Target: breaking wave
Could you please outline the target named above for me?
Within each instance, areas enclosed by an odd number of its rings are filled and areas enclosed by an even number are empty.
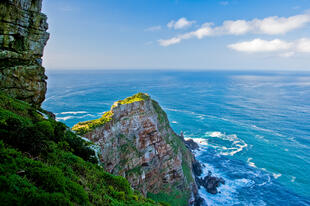
[[[210,132],[206,132],[204,136],[201,138],[193,138],[194,141],[199,144],[206,147],[212,147],[222,155],[228,156],[232,156],[241,151],[248,146],[246,142],[238,137],[236,134],[227,135],[227,134],[219,132],[220,131],[212,131]]]

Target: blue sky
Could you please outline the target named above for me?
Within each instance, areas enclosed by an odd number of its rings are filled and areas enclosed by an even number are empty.
[[[88,1],[82,0],[44,0],[43,5],[43,12],[48,15],[49,29],[51,36],[44,53],[44,65],[48,70],[57,69],[210,69],[261,70],[310,70],[310,0],[229,0],[225,1],[209,0],[95,0]]]

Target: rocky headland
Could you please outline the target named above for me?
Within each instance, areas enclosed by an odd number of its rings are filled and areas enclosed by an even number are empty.
[[[113,174],[123,176],[130,182],[132,187],[138,190],[143,194],[154,199],[159,199],[163,196],[172,200],[174,199],[180,205],[188,205],[197,195],[197,186],[195,182],[195,178],[192,172],[192,166],[194,161],[194,157],[190,150],[186,146],[181,136],[177,135],[171,128],[166,114],[155,100],[151,99],[149,95],[143,93],[139,93],[133,96],[117,102],[100,119],[79,123],[72,129],[101,147],[100,161],[105,169]]]
[[[0,170],[0,202],[5,205],[150,205],[205,205],[198,193],[199,187],[205,187],[208,192],[215,194],[219,185],[224,183],[222,179],[214,177],[210,174],[202,177],[202,166],[195,158],[193,151],[200,148],[193,140],[185,141],[183,135],[176,134],[171,128],[166,114],[155,100],[146,94],[140,93],[117,102],[100,119],[79,123],[73,127],[74,134],[65,124],[55,121],[55,115],[39,107],[45,98],[47,88],[45,70],[42,66],[43,49],[49,37],[47,31],[47,16],[41,13],[42,0],[1,0],[0,5]],[[98,158],[92,147],[95,143],[100,149]],[[86,137],[89,141],[85,141],[80,136]]]
[[[202,178],[202,165],[195,158],[193,151],[199,149],[199,145],[192,140],[185,141],[183,135],[176,134],[171,128],[166,114],[155,100],[151,99],[150,95],[143,93],[139,93],[131,97],[115,102],[112,106],[110,111],[105,112],[101,118],[79,123],[72,128],[78,134],[83,136],[90,140],[101,148],[100,155],[100,161],[105,169],[111,173],[116,175],[120,175],[126,178],[134,189],[138,190],[144,195],[158,200],[171,199],[172,205],[203,205],[203,199],[199,197],[198,188],[203,187],[211,194],[217,194],[217,187],[225,183],[223,179],[215,177],[210,173]]]

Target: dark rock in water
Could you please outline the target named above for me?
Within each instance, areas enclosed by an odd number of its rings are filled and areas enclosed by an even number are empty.
[[[200,178],[196,177],[196,181],[200,188],[200,186],[202,186],[206,189],[208,193],[215,194],[217,194],[218,193],[217,188],[218,187],[222,184],[225,184],[225,180],[222,178],[220,178],[212,176],[212,173],[209,171],[207,176],[203,177],[205,178]]]
[[[195,160],[192,165],[193,171],[195,176],[200,176],[202,173],[202,167],[199,161]]]
[[[187,140],[185,142],[186,147],[190,149],[191,150],[195,150],[199,149],[199,145],[191,139]]]
[[[206,205],[204,199],[197,194],[196,196],[195,194],[195,199],[193,205],[194,206],[201,206]]]

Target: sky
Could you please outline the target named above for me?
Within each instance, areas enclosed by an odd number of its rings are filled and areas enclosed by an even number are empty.
[[[310,0],[169,0],[43,0],[43,11],[48,17],[50,38],[44,52],[43,64],[48,70],[65,69],[178,69],[199,70],[203,69],[216,70],[277,70],[310,71]]]

